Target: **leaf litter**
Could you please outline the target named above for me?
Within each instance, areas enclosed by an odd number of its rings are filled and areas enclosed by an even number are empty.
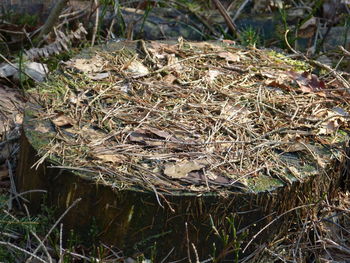
[[[37,99],[43,110],[36,112],[37,119],[50,121],[54,126],[53,139],[40,150],[59,160],[62,166],[83,168],[92,172],[105,183],[118,188],[137,187],[165,193],[172,190],[200,192],[211,191],[254,191],[259,178],[270,177],[288,183],[294,180],[300,181],[307,176],[321,174],[334,159],[343,160],[342,149],[349,133],[349,102],[350,93],[328,75],[319,77],[314,74],[310,65],[267,50],[240,47],[226,43],[197,43],[180,40],[176,43],[164,42],[122,42],[114,44],[116,48],[106,51],[101,48],[92,50],[88,56],[74,58],[63,66],[64,74],[57,74],[31,92]],[[103,73],[105,78],[93,78]],[[325,148],[332,151],[325,154]]]

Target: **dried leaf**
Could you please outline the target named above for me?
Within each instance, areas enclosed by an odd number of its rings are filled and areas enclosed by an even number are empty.
[[[34,62],[27,62],[29,63],[25,63],[25,73],[31,77],[34,80],[38,82],[41,82],[45,80],[46,78],[47,73],[49,72],[48,68],[45,64]]]
[[[21,124],[22,119],[20,116],[23,114],[21,112],[24,107],[24,103],[22,99],[22,95],[18,89],[13,89],[6,86],[0,84],[0,135],[5,131],[10,131],[17,123]]]
[[[35,131],[46,134],[46,133],[50,132],[50,128],[46,125],[42,124],[44,123],[39,123],[37,126],[36,124]]]
[[[121,162],[125,161],[125,157],[120,155],[114,154],[100,154],[95,156],[97,157],[97,158],[101,160],[106,162],[117,163],[123,163]]]
[[[125,70],[135,77],[148,74],[149,72],[148,68],[141,63],[140,61],[134,60],[125,68]]]
[[[195,48],[200,48],[206,50],[220,50],[221,48],[220,46],[213,44],[215,43],[201,42],[196,42],[198,43],[194,43],[193,46],[197,47]]]
[[[24,72],[31,78],[35,81],[40,82],[44,81],[46,78],[46,74],[48,73],[48,69],[46,65],[41,63],[33,62],[27,62],[23,63],[22,68],[24,68]],[[12,77],[17,81],[20,79],[19,76],[19,70],[18,70],[20,67],[18,63],[16,63],[12,65],[3,63],[0,67],[0,77],[7,77],[5,78]]]
[[[88,76],[93,80],[101,80],[109,77],[110,76],[110,72],[103,72],[101,73],[93,74],[92,76],[92,74]]]
[[[220,116],[221,116],[228,120],[236,119],[237,121],[237,123],[246,123],[250,121],[251,119],[248,117],[251,112],[243,106],[232,106],[231,104],[227,103],[225,103],[222,108]]]
[[[204,76],[205,79],[208,83],[212,83],[221,73],[220,71],[216,70],[209,70],[205,73],[207,74]]]
[[[305,150],[306,149],[304,144],[296,142],[296,143],[291,144],[287,147],[286,152],[300,152]]]
[[[70,60],[67,62],[64,64],[71,68],[74,68],[84,73],[97,73],[102,71],[103,69],[104,64],[103,60],[99,55],[95,55],[95,56],[89,59],[81,58],[74,59]]]
[[[51,119],[51,120],[56,126],[60,127],[69,125],[72,126],[76,123],[73,119],[67,116],[62,113],[59,114]]]
[[[184,161],[174,164],[169,164],[165,165],[164,174],[170,177],[175,178],[182,178],[187,176],[190,172],[199,170],[205,167],[207,163],[206,161],[199,160],[197,161]]]
[[[178,58],[176,58],[174,54],[170,54],[172,55],[166,55],[167,61],[167,65],[171,67],[168,67],[173,70],[177,73],[180,73],[183,68],[181,64],[180,63],[176,63],[178,62]]]
[[[18,70],[18,65],[14,67],[14,66],[7,63],[1,63],[0,66],[0,76],[1,78],[5,78],[13,76]]]
[[[332,111],[337,114],[343,117],[348,117],[350,116],[349,112],[345,111],[343,108],[339,107],[335,107],[331,109],[333,110]]]
[[[224,59],[228,61],[229,62],[239,62],[240,60],[240,55],[229,52],[219,52],[218,55],[219,57]]]
[[[68,45],[69,46],[71,41],[75,39],[81,39],[82,37],[83,36],[87,34],[87,32],[83,26],[82,23],[80,23],[77,30],[72,32],[71,33],[67,35],[61,31],[57,30],[55,31],[57,32],[56,39],[54,42],[47,45],[41,48],[32,48],[28,50],[24,50],[29,59],[33,60],[34,59],[41,57],[48,57],[51,55],[57,54],[61,53],[63,49],[69,51]]]
[[[232,40],[227,39],[223,39],[222,41],[221,39],[221,42],[232,45],[236,45],[236,42]]]
[[[136,130],[130,133],[129,140],[133,142],[137,142],[145,144],[151,146],[159,146],[164,144],[164,141],[169,141],[169,142],[174,141],[178,141],[175,137],[168,133],[154,128],[148,127],[148,128]],[[169,143],[166,145],[170,148],[176,146]],[[161,140],[162,141],[157,141],[157,140]]]
[[[291,172],[293,176],[300,180],[302,179],[302,176],[300,172],[297,168],[293,166],[288,166],[290,167],[287,167],[290,172]]]
[[[326,88],[324,81],[320,81],[316,75],[308,73],[309,72],[305,72],[299,75],[296,75],[295,81],[296,81],[300,88],[303,92],[309,93],[314,92],[319,94],[317,95],[321,95],[321,90]]]
[[[155,41],[150,42],[150,46],[149,51],[151,51],[155,57],[160,58],[164,58],[164,56],[167,52],[167,54],[172,54],[177,53],[178,50],[177,45],[172,45]]]
[[[292,83],[297,83],[301,91],[307,93],[315,93],[320,96],[325,97],[326,95],[324,91],[326,85],[324,81],[319,80],[317,76],[313,74],[306,72],[300,73],[292,71],[287,71],[285,72],[278,72],[278,74],[271,74],[267,72],[262,73],[263,76],[274,80],[267,81],[267,85],[280,88],[289,91],[293,88],[290,87],[294,84]]]
[[[164,77],[163,78],[162,80],[164,80],[162,81],[168,84],[173,84],[173,82],[178,78],[176,77],[172,74],[168,74]]]
[[[349,115],[349,113],[339,107],[335,107],[332,109],[321,109],[313,114],[317,117],[325,120],[320,126],[318,129],[317,134],[320,135],[325,135],[332,134],[338,130],[342,125],[343,124],[347,122],[347,118]]]

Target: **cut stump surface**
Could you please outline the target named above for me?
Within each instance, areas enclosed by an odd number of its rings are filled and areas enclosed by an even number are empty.
[[[98,227],[97,237],[131,253],[139,251],[149,254],[154,246],[160,259],[169,254],[169,261],[194,256],[193,245],[202,260],[212,256],[216,248],[228,251],[237,248],[236,241],[245,243],[253,237],[256,244],[268,241],[272,235],[285,232],[288,224],[280,224],[294,213],[289,213],[257,236],[255,234],[279,215],[298,206],[311,206],[326,195],[333,196],[344,179],[341,172],[345,162],[345,151],[349,130],[349,93],[337,82],[312,74],[313,67],[272,51],[240,47],[227,43],[209,42],[179,42],[120,42],[86,50],[68,62],[46,82],[31,91],[37,103],[28,105],[25,116],[17,184],[20,191],[39,189],[48,190],[47,201],[61,213],[78,198],[83,198],[64,218],[65,230],[73,229],[84,236],[94,223]],[[42,193],[30,193],[31,209],[39,209]],[[216,233],[228,233],[231,239],[225,248]],[[234,238],[233,231],[238,231],[238,238]]]

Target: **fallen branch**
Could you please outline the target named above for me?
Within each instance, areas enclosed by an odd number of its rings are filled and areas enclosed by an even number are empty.
[[[36,40],[37,40],[37,42],[41,41],[45,35],[46,35],[52,30],[62,11],[68,1],[69,0],[59,0],[55,5],[51,11],[48,18],[47,19],[40,32]]]

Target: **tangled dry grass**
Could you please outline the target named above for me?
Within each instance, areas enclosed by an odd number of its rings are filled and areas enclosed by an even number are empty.
[[[264,249],[264,253],[257,255],[254,262],[311,262],[344,263],[350,261],[349,232],[349,197],[349,193],[341,193],[333,200],[327,201],[323,201],[309,211],[307,215],[299,218],[299,220],[292,223],[289,234],[282,236],[276,237],[275,241],[270,243],[270,245]]]

